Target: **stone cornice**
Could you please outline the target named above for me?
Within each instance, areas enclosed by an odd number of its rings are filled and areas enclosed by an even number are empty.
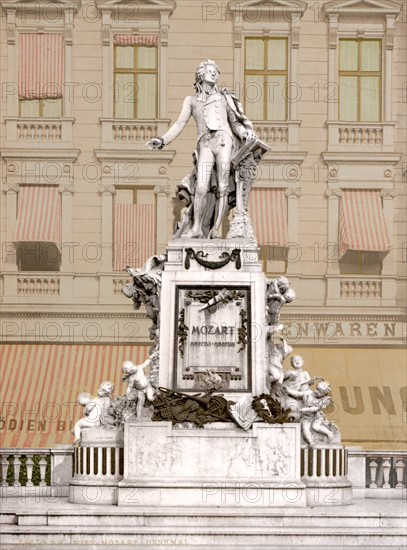
[[[381,165],[386,164],[396,165],[401,160],[401,154],[397,153],[393,153],[373,152],[369,153],[359,152],[348,151],[344,152],[323,152],[321,156],[326,163],[345,164]]]
[[[58,149],[52,150],[44,148],[42,149],[35,149],[35,148],[24,150],[19,148],[11,149],[3,149],[0,153],[0,157],[6,161],[31,161],[35,160],[42,161],[67,161],[76,162],[81,151],[78,149]]]
[[[262,159],[261,164],[285,164],[289,163],[301,165],[307,155],[307,152],[301,151],[275,151],[271,150]]]
[[[25,13],[30,13],[40,12],[45,9],[61,9],[64,11],[70,11],[77,12],[81,4],[81,0],[54,0],[50,1],[40,0],[36,0],[35,2],[27,0],[10,0],[2,1],[0,0],[0,6],[6,11],[13,10],[17,11],[24,10]]]
[[[129,150],[107,149],[95,149],[94,152],[97,159],[101,162],[105,162],[120,161],[124,162],[135,161],[142,163],[154,164],[159,163],[170,163],[173,159],[175,155],[175,151],[170,150],[166,151],[163,150],[159,151],[152,151],[144,150],[146,151]]]

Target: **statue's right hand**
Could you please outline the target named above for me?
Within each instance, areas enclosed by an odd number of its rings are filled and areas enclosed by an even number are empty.
[[[153,138],[146,143],[147,148],[150,150],[159,150],[163,148],[164,146],[163,140],[160,138]]]

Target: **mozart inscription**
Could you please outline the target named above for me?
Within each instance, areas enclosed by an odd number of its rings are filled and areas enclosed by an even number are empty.
[[[205,390],[205,376],[209,369],[217,378],[221,391],[251,391],[251,347],[250,326],[251,322],[250,305],[250,288],[239,286],[178,286],[176,290],[177,294],[177,302],[175,324],[174,387],[177,391]]]

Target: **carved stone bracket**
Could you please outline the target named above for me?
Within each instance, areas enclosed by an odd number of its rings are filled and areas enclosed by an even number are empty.
[[[105,185],[101,184],[100,186],[99,184],[98,192],[101,194],[108,194],[114,195],[116,191],[115,186],[113,185]]]
[[[299,198],[302,194],[301,188],[286,188],[284,193],[286,197],[290,197],[293,196]]]
[[[204,267],[211,269],[217,269],[221,268],[225,266],[230,262],[234,262],[236,266],[236,269],[240,269],[242,264],[241,263],[241,249],[234,249],[231,253],[223,252],[220,256],[220,261],[212,261],[204,259],[209,255],[201,251],[196,252],[191,248],[186,248],[186,254],[185,263],[184,265],[187,270],[190,268],[190,262],[191,258],[196,260],[198,264]]]
[[[68,193],[73,194],[75,189],[73,184],[61,184],[58,189],[59,193],[63,194],[64,193]]]
[[[337,188],[328,188],[326,191],[326,196],[330,198],[331,197],[336,197],[340,198],[342,195],[342,190]]]
[[[154,191],[155,195],[163,195],[168,196],[170,193],[170,186],[166,185],[158,185],[154,187]]]
[[[398,194],[396,190],[390,189],[382,189],[380,192],[380,197],[383,198],[391,198],[391,199],[395,198]]]

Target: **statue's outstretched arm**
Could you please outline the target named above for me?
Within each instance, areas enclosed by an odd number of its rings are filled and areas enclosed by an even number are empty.
[[[184,100],[180,115],[177,120],[164,135],[160,138],[154,138],[148,141],[146,145],[152,149],[161,149],[175,139],[183,130],[192,114],[191,96],[187,96]]]

